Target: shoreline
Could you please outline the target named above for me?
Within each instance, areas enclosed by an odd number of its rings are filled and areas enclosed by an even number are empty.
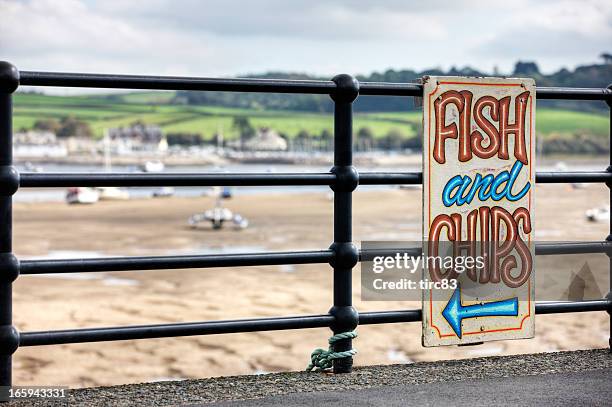
[[[267,165],[284,165],[313,166],[330,165],[333,161],[333,152],[324,152],[305,156],[301,155],[281,154],[275,157],[251,155],[243,158],[233,157],[223,157],[216,154],[211,154],[205,157],[165,156],[155,155],[133,156],[112,156],[112,164],[122,166],[137,166],[147,161],[156,160],[162,160],[167,166],[176,167],[199,166],[219,166],[240,164]],[[421,153],[407,154],[400,152],[392,152],[382,153],[356,153],[354,159],[354,166],[384,166],[397,167],[421,165],[422,159]],[[14,162],[18,165],[28,162],[33,164],[72,165],[81,165],[104,166],[104,159],[103,155],[72,155],[65,157],[15,157]],[[607,155],[588,155],[549,155],[538,158],[538,165],[552,166],[561,161],[566,161],[571,165],[580,165],[599,163],[607,167]]]

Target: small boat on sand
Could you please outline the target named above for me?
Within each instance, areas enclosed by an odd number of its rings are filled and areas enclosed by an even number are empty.
[[[215,206],[211,209],[205,211],[201,213],[197,213],[188,218],[188,223],[192,228],[196,228],[203,223],[205,224],[209,222],[214,230],[220,229],[227,223],[232,223],[235,229],[243,229],[247,228],[249,224],[248,220],[241,215],[233,212],[227,208],[222,207],[222,200],[228,198],[227,194],[220,187],[213,187],[212,193],[216,194]]]
[[[43,168],[41,166],[37,166],[33,164],[34,163],[27,161],[29,162],[25,162],[24,167],[25,171],[39,173],[43,172]]]
[[[67,203],[72,204],[92,204],[98,202],[99,198],[100,198],[99,193],[96,189],[87,187],[76,187],[74,188],[68,188],[66,195],[66,199]]]
[[[193,228],[197,228],[199,224],[209,222],[214,230],[222,229],[225,223],[232,223],[236,229],[244,229],[248,227],[248,220],[238,214],[234,214],[231,210],[217,206],[217,207],[205,211],[205,212],[192,215],[188,220],[188,224]]]
[[[117,187],[98,187],[97,190],[99,194],[99,200],[128,200],[130,196],[128,191],[124,189]]]
[[[157,189],[153,192],[152,196],[157,198],[162,197],[170,197],[174,195],[176,190],[172,187],[162,187]]]
[[[584,213],[588,221],[595,222],[599,222],[608,221],[610,218],[610,206],[607,205],[602,207],[589,209]]]
[[[142,171],[147,172],[161,172],[165,169],[165,165],[161,161],[157,160],[153,160],[151,161],[147,161],[143,164],[140,167]]]

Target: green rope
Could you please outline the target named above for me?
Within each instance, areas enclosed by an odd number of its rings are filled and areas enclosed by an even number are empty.
[[[329,344],[329,349],[325,350],[320,348],[315,349],[311,354],[311,361],[305,371],[312,371],[317,369],[321,371],[329,369],[333,366],[333,359],[340,359],[354,356],[357,352],[354,348],[346,351],[338,352],[333,352],[333,344],[338,341],[345,339],[354,339],[359,335],[354,331],[353,331],[336,334],[329,338],[328,342]]]

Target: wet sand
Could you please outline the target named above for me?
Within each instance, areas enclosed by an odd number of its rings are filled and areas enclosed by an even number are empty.
[[[302,265],[241,268],[100,273],[57,277],[23,276],[16,281],[14,291],[14,321],[20,331],[91,327],[325,313],[332,304],[332,274],[329,265]],[[217,232],[207,228],[192,231],[185,222],[190,215],[212,206],[211,198],[178,198],[108,202],[76,207],[60,203],[15,204],[14,213],[14,251],[20,258],[39,257],[194,254],[224,251],[305,250],[327,248],[332,240],[332,204],[326,192],[301,194],[240,196],[228,201],[226,206],[251,220],[249,229],[238,231],[228,227]],[[119,384],[160,380],[296,370],[304,369],[314,348],[327,346],[328,329],[303,330],[20,348],[14,358],[14,383],[21,385],[67,385],[73,387]],[[481,346],[422,349],[419,323],[360,326],[355,365],[379,364],[606,347],[609,334],[609,316],[604,313],[539,316],[536,322],[538,336],[531,340],[491,342]],[[542,185],[537,187],[535,220],[538,240],[603,240],[608,233],[608,222],[590,223],[584,217],[585,209],[607,204],[610,194],[605,186],[595,185],[574,192],[566,185]],[[421,193],[419,189],[358,192],[354,198],[354,240],[421,240]],[[362,302],[359,298],[359,266],[354,271],[354,304],[359,311],[403,309],[421,307],[417,302]],[[558,260],[557,264],[577,272],[581,264]],[[607,280],[598,282],[603,293],[608,291]],[[593,272],[601,280],[602,268],[595,266]]]

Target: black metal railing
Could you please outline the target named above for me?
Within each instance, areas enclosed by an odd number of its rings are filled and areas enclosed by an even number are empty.
[[[9,63],[0,62],[0,385],[11,385],[11,357],[19,346],[29,346],[260,331],[330,327],[335,334],[351,330],[359,325],[421,321],[420,309],[382,312],[357,312],[352,305],[352,268],[369,254],[359,251],[352,241],[352,192],[360,185],[422,184],[422,174],[402,172],[392,173],[358,173],[352,162],[352,102],[360,95],[397,96],[422,96],[422,86],[417,84],[375,83],[360,83],[350,75],[339,75],[328,81],[241,79],[223,79],[85,74],[19,71]],[[125,173],[101,174],[70,173],[60,174],[19,173],[12,164],[12,94],[19,86],[50,86],[102,88],[326,94],[334,101],[334,165],[328,173],[242,174],[129,174]],[[12,253],[12,195],[20,188],[92,186],[223,186],[329,185],[334,192],[333,242],[328,249],[311,251],[180,256],[131,257],[51,260],[18,260]],[[301,316],[234,320],[27,332],[18,332],[12,323],[12,282],[21,274],[93,272],[161,269],[226,267],[309,263],[329,263],[333,268],[333,305],[328,314]],[[612,220],[609,235],[604,241],[585,243],[541,244],[536,247],[536,254],[543,255],[578,253],[612,253]],[[537,89],[537,98],[545,99],[601,100],[612,106],[612,89],[543,88]],[[610,157],[611,167],[597,172],[538,173],[535,180],[540,183],[558,183],[573,182],[606,183],[612,189],[612,151]],[[609,293],[605,299],[576,302],[548,302],[536,304],[536,314],[595,311],[611,311],[612,298]],[[338,373],[351,372],[352,357],[334,360],[334,371]],[[352,349],[351,338],[334,343],[335,352]]]

